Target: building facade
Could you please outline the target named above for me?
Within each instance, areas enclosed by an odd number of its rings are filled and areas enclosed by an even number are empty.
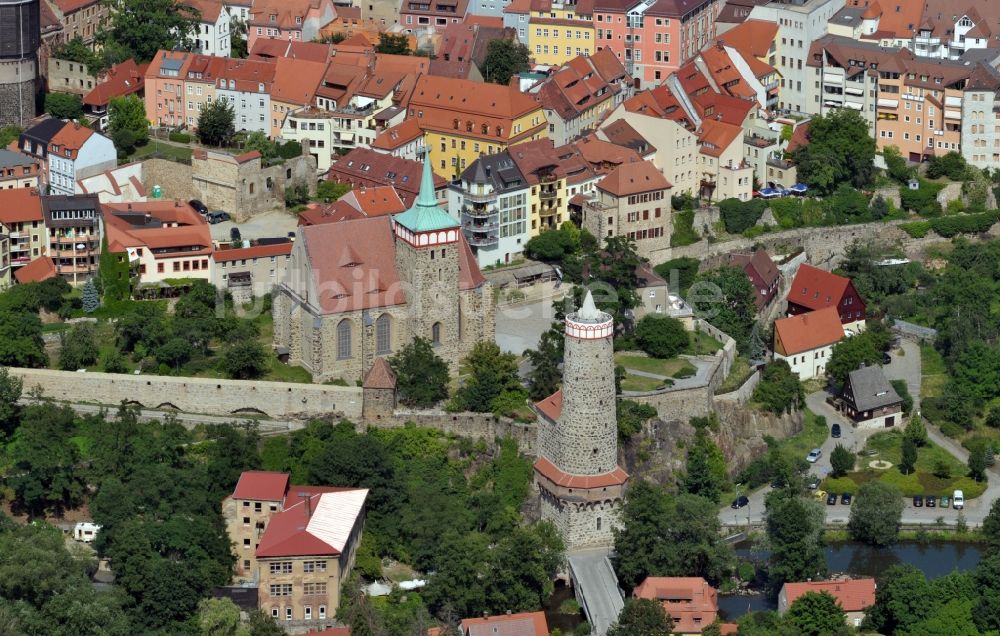
[[[100,201],[96,195],[78,195],[76,196],[47,196],[43,201],[44,222],[47,233],[47,255],[53,260],[57,273],[73,285],[82,284],[96,273],[99,262],[102,230]]]
[[[38,159],[23,153],[0,148],[0,189],[27,188],[36,188],[40,187],[41,163]]]
[[[280,242],[260,244],[242,248],[218,249],[213,252],[212,257],[214,264],[212,281],[216,288],[228,291],[236,303],[246,303],[270,293],[279,281],[283,280],[290,260],[292,242],[286,239]]]
[[[597,183],[596,195],[583,206],[583,226],[602,242],[613,236],[625,236],[634,241],[637,253],[644,258],[648,258],[668,241],[671,234],[671,185],[650,161],[623,164]]]
[[[831,357],[833,346],[846,336],[834,306],[774,321],[773,360],[784,360],[798,377],[803,380],[822,377]]]
[[[617,464],[617,422],[612,339],[614,328],[612,316],[596,309],[592,295],[588,292],[581,309],[566,316],[563,388],[535,405],[538,416],[538,458],[534,466],[536,484],[540,490],[542,519],[552,521],[563,537],[567,551],[583,548],[610,546],[613,542],[613,530],[620,525],[620,514],[628,475]]]

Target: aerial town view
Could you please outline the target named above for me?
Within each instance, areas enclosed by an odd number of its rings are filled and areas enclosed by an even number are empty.
[[[1000,636],[1000,0],[0,0],[0,636]]]

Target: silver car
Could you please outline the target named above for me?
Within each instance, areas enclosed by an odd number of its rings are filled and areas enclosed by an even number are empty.
[[[815,448],[807,454],[806,460],[810,463],[816,463],[821,456],[822,452],[820,448]]]

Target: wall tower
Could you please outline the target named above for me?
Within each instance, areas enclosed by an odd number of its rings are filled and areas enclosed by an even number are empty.
[[[37,82],[37,54],[40,44],[40,9],[39,0],[0,0],[0,126],[14,125],[24,127],[27,121],[34,117]]]
[[[617,526],[628,476],[617,464],[617,420],[612,337],[614,331],[613,318],[596,307],[589,291],[582,307],[566,317],[563,385],[561,390],[535,405],[539,415],[538,438],[539,457],[535,464],[535,479],[541,494],[542,517],[553,522],[562,534],[567,550],[610,546],[613,541],[612,529]]]

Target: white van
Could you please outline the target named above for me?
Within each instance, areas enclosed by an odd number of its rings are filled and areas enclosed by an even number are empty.
[[[962,490],[954,490],[953,496],[952,507],[955,509],[964,509],[964,494]]]

